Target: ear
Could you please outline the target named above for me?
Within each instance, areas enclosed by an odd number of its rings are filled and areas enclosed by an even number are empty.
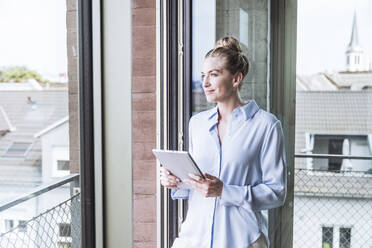
[[[239,72],[235,74],[233,78],[233,87],[237,89],[238,89],[239,86],[242,80],[243,75],[241,74],[243,73]]]

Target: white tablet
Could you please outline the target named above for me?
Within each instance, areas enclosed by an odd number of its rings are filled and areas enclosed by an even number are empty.
[[[181,180],[181,182],[179,185],[180,188],[188,188],[182,181],[185,179],[189,178],[188,174],[191,173],[198,175],[205,179],[203,174],[191,156],[187,151],[176,151],[168,150],[152,149],[153,153],[164,167],[170,171],[170,172]]]

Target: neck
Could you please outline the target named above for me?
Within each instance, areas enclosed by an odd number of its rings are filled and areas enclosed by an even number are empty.
[[[217,103],[219,115],[219,119],[224,121],[228,121],[229,117],[230,118],[233,111],[235,109],[244,105],[244,104],[240,98],[241,97],[237,96],[232,98],[225,100],[227,101],[219,102]]]

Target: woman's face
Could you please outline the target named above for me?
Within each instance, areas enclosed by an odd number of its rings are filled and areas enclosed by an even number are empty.
[[[225,67],[225,59],[218,57],[209,57],[204,60],[202,71],[202,85],[208,102],[222,102],[232,97],[236,97],[238,85],[240,84],[236,82],[237,77],[230,73]]]

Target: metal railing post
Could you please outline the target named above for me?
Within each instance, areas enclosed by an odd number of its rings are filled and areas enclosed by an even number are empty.
[[[72,198],[71,203],[71,237],[72,239],[71,244],[71,248],[80,248],[81,246],[81,210],[80,205],[81,207],[80,198],[75,197],[77,198]],[[76,194],[81,192],[80,191],[80,184],[79,180],[74,180],[70,185],[70,192],[71,197]]]

